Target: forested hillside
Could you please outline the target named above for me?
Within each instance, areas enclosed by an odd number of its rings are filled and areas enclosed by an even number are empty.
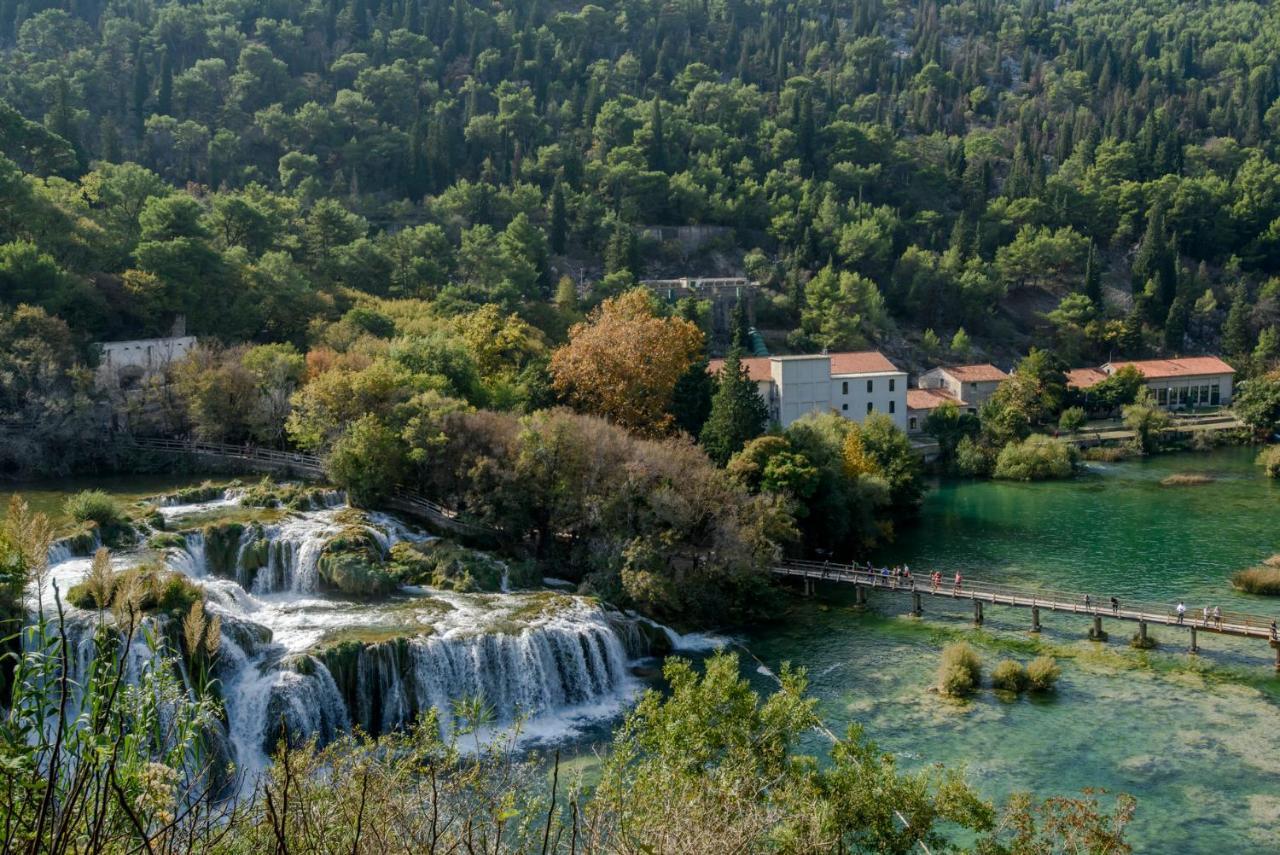
[[[556,339],[566,326],[547,305],[563,272],[596,299],[618,291],[666,256],[639,238],[636,225],[708,224],[729,227],[716,256],[770,286],[758,325],[790,333],[790,347],[886,345],[922,359],[941,353],[958,329],[986,351],[1008,357],[1033,342],[1055,346],[1066,360],[1210,349],[1267,360],[1277,349],[1280,182],[1274,139],[1280,115],[1276,14],[1266,4],[1119,0],[1066,2],[719,2],[562,4],[408,0],[74,3],[1,1],[3,173],[0,236],[0,302],[41,304],[87,339],[162,332],[178,312],[199,335],[305,344],[308,319],[340,314],[339,285],[381,296],[433,298],[453,314],[489,302],[517,312]]]

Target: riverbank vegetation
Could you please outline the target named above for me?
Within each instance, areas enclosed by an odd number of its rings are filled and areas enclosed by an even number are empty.
[[[1258,565],[1238,571],[1231,576],[1231,584],[1238,589],[1247,593],[1275,596],[1280,596],[1280,555],[1276,555],[1267,559]]]

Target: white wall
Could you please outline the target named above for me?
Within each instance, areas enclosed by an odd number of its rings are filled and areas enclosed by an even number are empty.
[[[1205,387],[1209,387],[1210,396],[1214,385],[1218,386],[1219,394],[1217,405],[1226,405],[1231,402],[1233,390],[1233,374],[1223,374],[1149,380],[1145,384],[1161,405],[1169,409],[1186,409],[1195,406],[1209,406],[1216,405],[1207,399],[1198,400],[1193,404],[1190,389],[1195,388],[1202,394]],[[1184,396],[1182,389],[1189,390],[1185,397],[1186,403],[1182,403]],[[1171,395],[1179,403],[1168,403]]]
[[[872,374],[838,375],[831,379],[831,398],[834,409],[841,415],[855,422],[862,423],[870,412],[888,414],[897,426],[905,431],[907,427],[907,409],[906,404],[907,376],[906,372],[885,372]]]
[[[779,400],[778,421],[784,428],[810,412],[826,412],[832,410],[830,363],[830,357],[824,354],[806,357],[773,358],[770,362],[773,381]]]

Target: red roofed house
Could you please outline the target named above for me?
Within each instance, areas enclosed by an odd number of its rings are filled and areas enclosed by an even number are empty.
[[[746,358],[742,361],[768,407],[770,418],[784,428],[808,413],[833,411],[860,424],[869,413],[878,412],[888,414],[899,427],[905,429],[907,424],[906,399],[907,375],[876,350],[809,355],[757,357]],[[725,360],[711,360],[708,370],[713,374],[718,373]]]
[[[990,363],[979,364],[937,367],[919,376],[917,384],[922,390],[943,390],[950,394],[957,404],[975,415],[979,407],[989,399],[1001,382],[1010,376]]]
[[[1170,359],[1107,362],[1099,369],[1076,369],[1068,372],[1068,385],[1073,388],[1087,390],[1124,367],[1133,366],[1145,377],[1147,388],[1151,391],[1159,405],[1171,409],[1194,407],[1228,405],[1232,398],[1235,369],[1218,357],[1204,356]]]
[[[908,433],[917,433],[923,430],[925,419],[936,409],[946,403],[951,403],[961,407],[963,402],[959,401],[947,389],[926,389],[916,388],[907,390]]]

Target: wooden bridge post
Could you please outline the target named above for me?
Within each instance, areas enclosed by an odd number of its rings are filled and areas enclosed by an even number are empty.
[[[1190,647],[1189,652],[1194,654],[1200,652],[1197,643],[1197,628],[1193,625],[1190,629]]]
[[[1149,641],[1147,631],[1147,622],[1144,620],[1139,620],[1138,625],[1138,640],[1140,645],[1145,648]]]
[[[1105,641],[1108,637],[1102,626],[1102,617],[1096,613],[1093,617],[1093,625],[1089,633],[1089,639],[1097,641]]]
[[[812,596],[814,592],[814,582],[810,577],[806,576],[803,580],[804,588],[803,590],[804,596]]]
[[[1040,617],[1039,606],[1032,606],[1031,611],[1032,620],[1031,633],[1037,633],[1041,632]]]
[[[867,589],[862,585],[855,583],[855,604],[863,606],[867,604]]]
[[[974,622],[976,626],[981,626],[983,623],[983,606],[982,601],[975,599],[974,602]]]
[[[913,590],[912,597],[913,602],[912,615],[919,618],[923,613],[922,604],[922,598],[920,593]]]

